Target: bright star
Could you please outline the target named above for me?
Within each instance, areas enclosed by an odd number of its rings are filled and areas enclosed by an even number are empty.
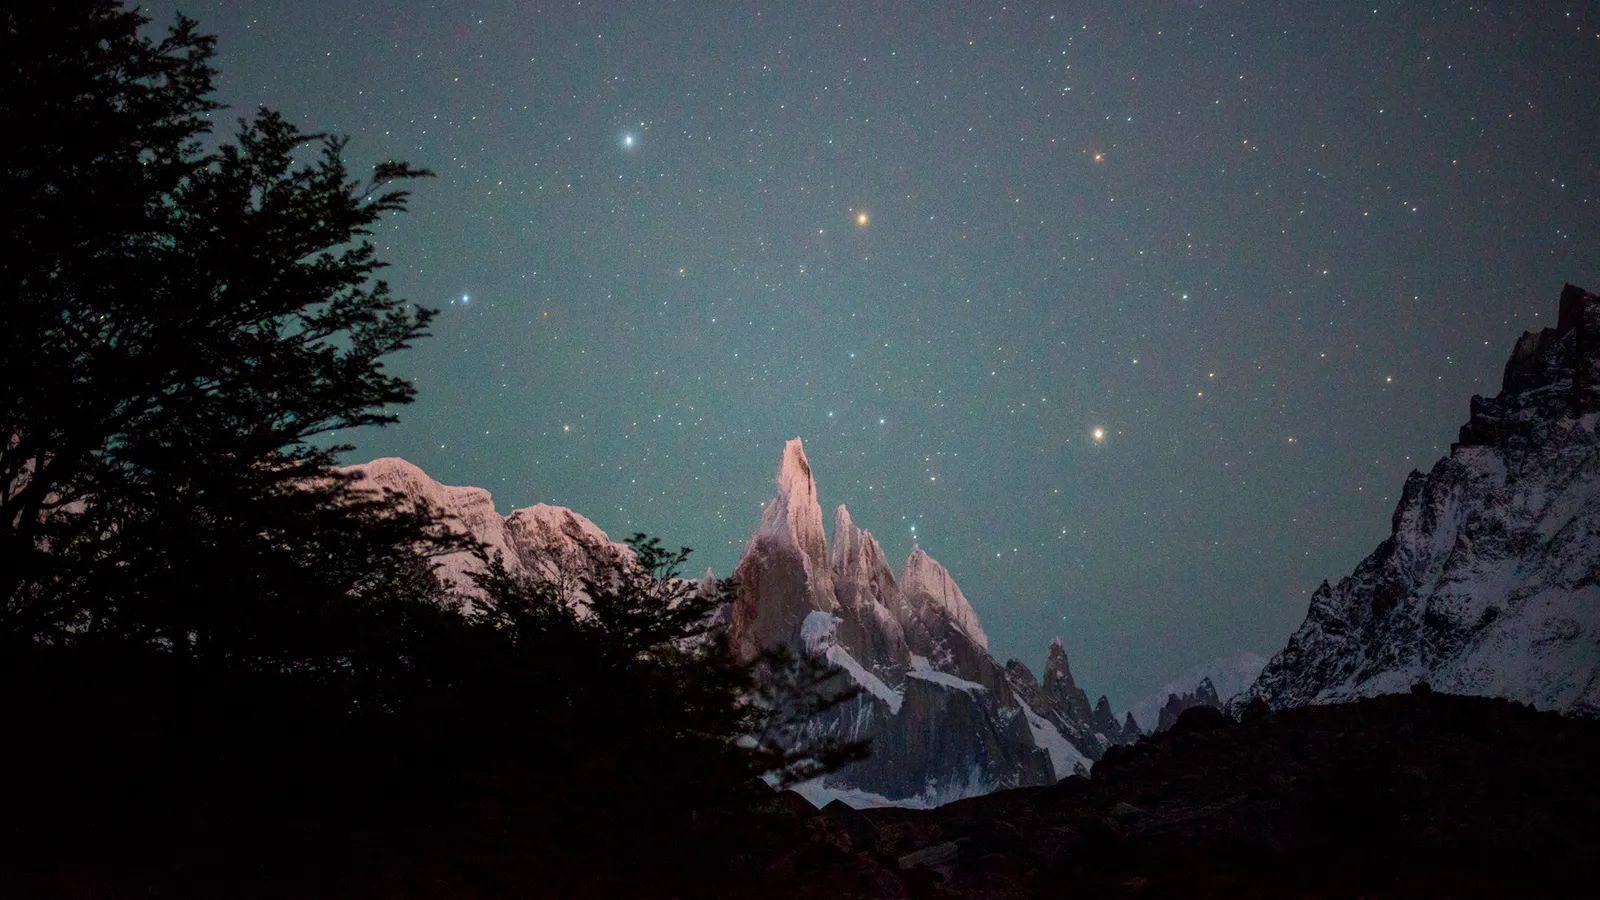
[[[870,220],[867,211],[860,211],[856,213],[855,222],[858,227],[864,228],[868,226]]]
[[[624,134],[622,138],[622,146],[626,149],[630,149],[634,148],[637,142],[637,136],[630,132]]]
[[[1096,443],[1104,443],[1106,438],[1106,430],[1102,427],[1097,426],[1092,429],[1091,434],[1092,440]]]
[[[471,301],[470,293],[463,293],[460,298],[459,303],[462,305],[469,305]]]

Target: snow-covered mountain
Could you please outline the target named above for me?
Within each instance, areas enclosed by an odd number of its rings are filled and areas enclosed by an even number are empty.
[[[777,473],[777,490],[733,575],[737,585],[732,617],[733,645],[745,653],[780,643],[830,659],[863,689],[853,700],[815,722],[815,730],[847,739],[869,738],[872,757],[801,791],[818,803],[834,796],[853,804],[882,803],[929,805],[1002,788],[1048,783],[1091,765],[1110,745],[1130,739],[1138,730],[1117,721],[1104,697],[1094,708],[1074,682],[1059,640],[1053,647],[1042,686],[1021,662],[996,663],[974,608],[948,571],[923,549],[915,546],[896,578],[877,540],[857,526],[845,505],[835,510],[831,544],[823,533],[815,479],[799,438],[786,445]]]
[[[490,492],[481,488],[442,485],[406,459],[389,457],[341,469],[353,477],[354,488],[393,493],[442,511],[450,527],[483,543],[492,554],[498,554],[509,569],[576,588],[578,577],[590,571],[595,559],[632,558],[632,549],[611,539],[595,523],[570,509],[540,503],[502,516],[496,510]],[[439,573],[446,584],[469,602],[476,591],[471,575],[483,566],[472,553],[459,552],[440,559]]]
[[[785,446],[778,469],[776,490],[735,569],[732,605],[721,616],[736,652],[748,657],[777,644],[827,658],[862,690],[856,697],[812,723],[813,732],[872,740],[871,757],[802,790],[819,804],[838,797],[854,805],[928,806],[1001,788],[1046,784],[1092,765],[1110,746],[1138,736],[1131,718],[1119,723],[1104,696],[1093,706],[1073,678],[1061,641],[1053,643],[1042,684],[1020,661],[999,664],[989,652],[987,637],[972,605],[948,571],[922,548],[915,546],[896,575],[876,539],[857,525],[844,505],[835,509],[831,539],[825,531],[811,467],[798,437]],[[514,570],[575,585],[596,555],[631,554],[592,522],[571,510],[542,504],[500,516],[487,490],[442,485],[403,459],[382,459],[347,469],[359,487],[391,491],[445,511],[454,527],[498,552]],[[441,575],[470,603],[478,559],[464,552],[442,560]]]
[[[1501,392],[1493,398],[1472,397],[1470,419],[1449,453],[1427,473],[1411,472],[1393,516],[1391,534],[1350,576],[1315,591],[1305,621],[1238,703],[1257,695],[1278,706],[1323,702],[1406,689],[1421,679],[1443,691],[1508,697],[1550,709],[1600,714],[1600,398],[1600,298],[1569,284],[1561,294],[1557,326],[1521,336],[1505,368]]]
[[[1259,655],[1247,651],[1210,660],[1184,672],[1131,707],[1130,713],[1144,732],[1164,730],[1182,710],[1195,705],[1222,705],[1249,687],[1259,675],[1267,661]]]

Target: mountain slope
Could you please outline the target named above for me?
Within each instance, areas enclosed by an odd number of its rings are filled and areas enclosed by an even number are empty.
[[[1313,595],[1306,620],[1247,693],[1284,707],[1402,690],[1420,679],[1448,692],[1504,696],[1548,709],[1600,713],[1600,389],[1600,298],[1568,284],[1561,297],[1557,325],[1519,338],[1505,369],[1502,391],[1493,398],[1473,397],[1470,418],[1450,452],[1427,473],[1412,472],[1393,516],[1391,535],[1335,587],[1324,583]]]
[[[481,488],[442,485],[407,460],[390,457],[344,468],[340,471],[355,476],[354,488],[382,492],[394,492],[441,511],[452,528],[482,543],[490,555],[498,555],[511,570],[577,589],[579,577],[592,570],[594,559],[632,558],[632,549],[611,539],[595,523],[570,509],[540,503],[502,516],[496,510],[490,492]],[[450,588],[469,601],[477,591],[471,576],[483,566],[470,552],[457,552],[439,560],[439,574]]]

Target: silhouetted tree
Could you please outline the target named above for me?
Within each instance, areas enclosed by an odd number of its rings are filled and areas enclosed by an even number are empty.
[[[57,0],[0,9],[0,222],[9,252],[0,255],[0,729],[0,861],[126,863],[135,875],[112,894],[148,895],[166,879],[206,870],[225,878],[344,873],[354,857],[398,873],[413,856],[459,869],[489,860],[548,860],[553,846],[593,861],[623,845],[664,872],[667,840],[693,834],[713,856],[772,795],[756,778],[781,784],[829,770],[861,754],[861,746],[806,741],[806,718],[836,702],[824,664],[774,655],[748,665],[733,659],[715,619],[727,589],[701,590],[677,576],[686,555],[637,539],[632,557],[590,561],[579,578],[526,579],[493,562],[479,583],[484,598],[460,609],[433,573],[436,555],[470,546],[435,511],[355,488],[336,467],[331,432],[388,422],[413,392],[383,361],[424,334],[431,312],[406,305],[381,281],[370,229],[408,199],[395,185],[427,173],[389,162],[358,183],[344,167],[340,139],[304,133],[266,109],[243,122],[231,142],[210,141],[212,41],[183,18],[159,40],[142,36],[145,17],[106,0]]]
[[[383,359],[422,335],[431,314],[398,300],[374,275],[383,265],[367,235],[381,217],[404,208],[407,193],[389,186],[425,174],[402,163],[381,163],[364,183],[352,180],[341,158],[341,140],[302,132],[270,110],[241,122],[235,140],[209,149],[212,41],[183,18],[158,41],[140,35],[145,17],[106,0],[9,5],[0,15],[0,131],[0,223],[8,250],[0,269],[0,636],[64,643],[109,632],[153,642],[197,660],[243,651],[264,619],[318,608],[329,595],[362,594],[389,576],[406,580],[429,536],[420,519],[368,535],[393,553],[366,546],[341,554],[351,536],[384,517],[380,498],[352,498],[331,467],[337,448],[315,443],[321,434],[392,420],[391,406],[411,399],[410,385],[383,370]],[[291,607],[258,617],[250,611],[279,605]]]
[[[171,854],[171,847],[221,834],[293,836],[282,826],[291,812],[325,824],[367,810],[426,747],[382,745],[418,688],[417,647],[460,620],[441,600],[430,557],[459,545],[430,511],[352,490],[325,438],[331,431],[386,422],[413,393],[382,361],[422,335],[431,314],[397,300],[380,280],[370,228],[407,201],[394,185],[426,173],[386,162],[360,183],[346,172],[340,139],[303,133],[267,109],[242,122],[232,142],[211,142],[212,42],[184,18],[158,39],[144,36],[145,17],[105,0],[54,0],[0,9],[0,222],[8,252],[0,255],[0,677],[0,768],[11,774],[4,828],[10,854],[37,845],[71,853]]]
[[[688,550],[667,551],[655,538],[631,537],[632,556],[593,556],[564,577],[528,577],[489,557],[477,580],[483,594],[468,617],[491,635],[474,653],[476,686],[456,709],[469,721],[448,731],[468,741],[480,765],[495,759],[527,772],[523,813],[552,821],[552,840],[570,851],[626,858],[633,870],[686,870],[706,879],[707,856],[727,855],[748,837],[726,832],[733,822],[748,827],[747,813],[773,794],[760,780],[780,788],[833,770],[865,755],[866,745],[807,733],[811,719],[855,694],[838,688],[837,669],[823,661],[774,649],[747,663],[731,652],[721,614],[731,600],[731,582],[698,583],[681,577]]]

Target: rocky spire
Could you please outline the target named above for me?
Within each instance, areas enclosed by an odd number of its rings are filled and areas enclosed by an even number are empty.
[[[1096,731],[1104,735],[1110,740],[1115,741],[1120,737],[1121,727],[1112,710],[1108,697],[1102,695],[1098,700],[1093,711],[1093,724]]]
[[[1042,687],[1043,693],[1064,715],[1071,722],[1087,727],[1092,724],[1092,712],[1085,692],[1075,683],[1061,637],[1055,637],[1050,646]]]
[[[830,564],[836,576],[869,568],[872,562],[867,558],[871,552],[879,549],[871,535],[855,525],[848,509],[843,503],[836,507],[830,550]]]
[[[788,543],[798,551],[812,573],[826,573],[827,551],[815,481],[800,438],[796,437],[786,443],[776,478],[777,493],[765,508],[756,537]]]
[[[920,617],[932,614],[945,618],[953,624],[979,647],[988,650],[987,638],[970,603],[964,596],[945,568],[915,544],[904,566],[899,583],[913,614]]]
[[[811,611],[835,612],[837,607],[815,482],[800,437],[786,443],[776,477],[777,493],[764,509],[761,524],[751,538],[733,575],[737,585],[731,620],[731,636],[735,650],[747,658],[761,648],[798,642],[800,625]]]

